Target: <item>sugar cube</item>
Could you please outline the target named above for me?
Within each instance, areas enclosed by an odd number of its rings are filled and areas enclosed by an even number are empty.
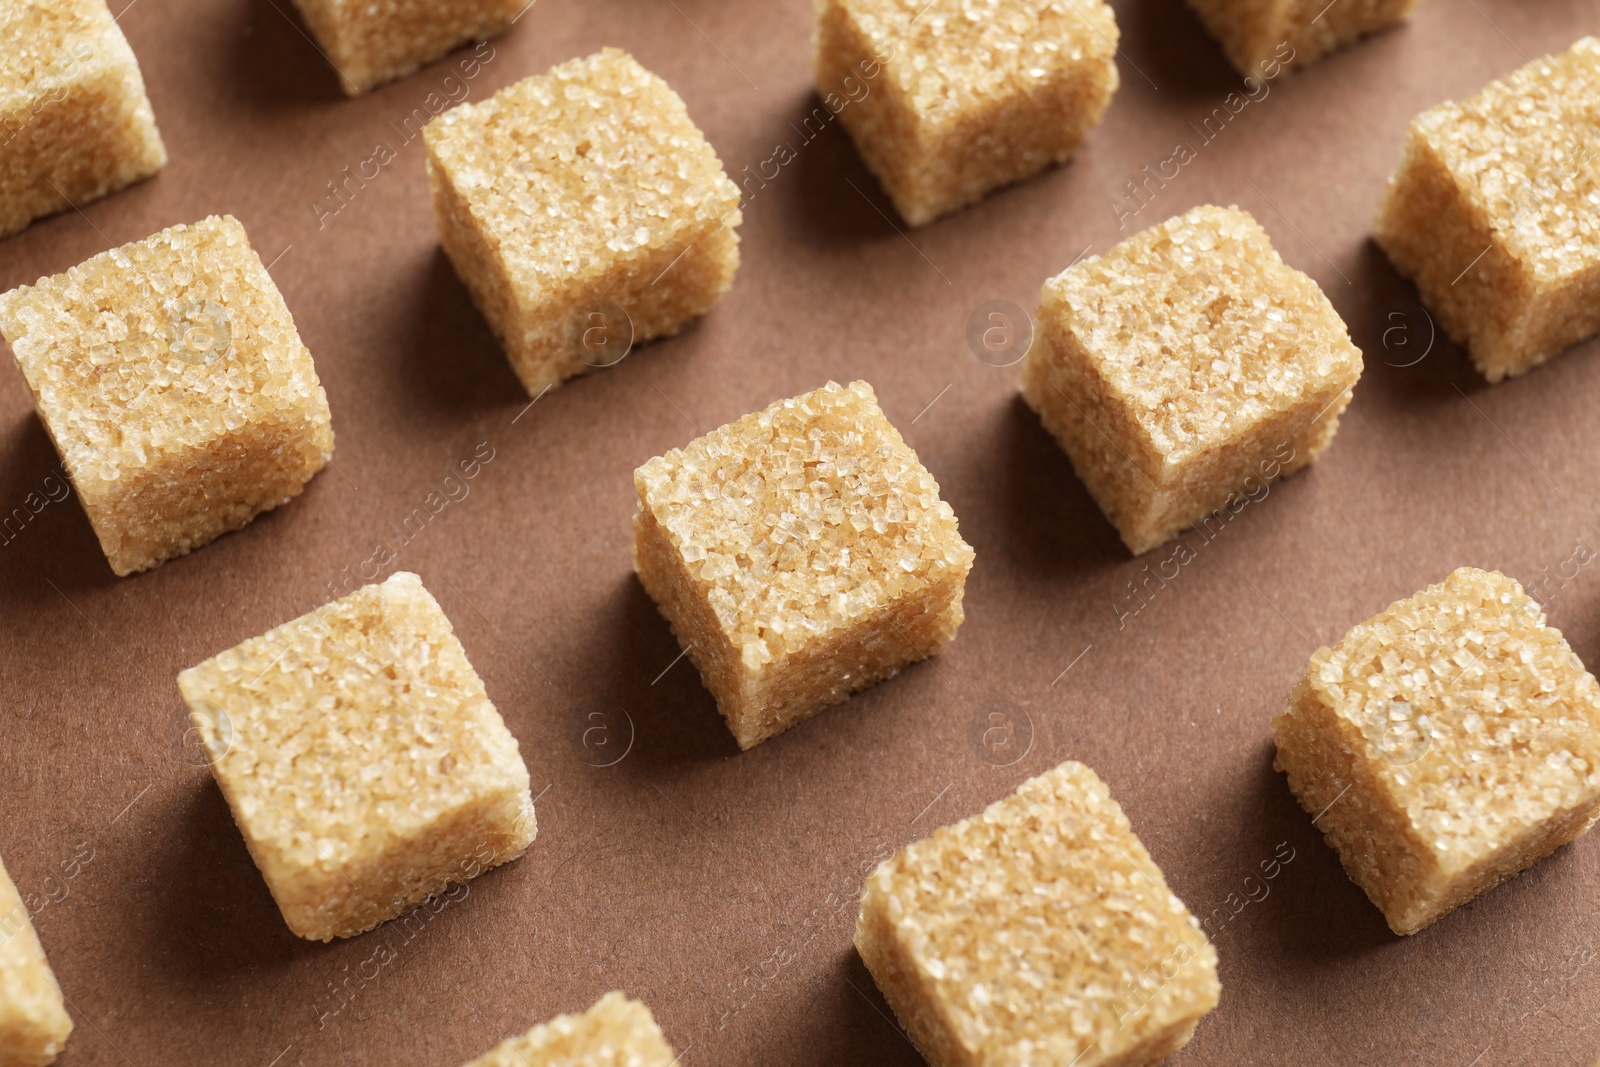
[[[1497,572],[1463,568],[1351,629],[1335,646],[1318,650],[1272,728],[1277,742],[1276,766],[1339,856],[1347,872],[1383,913],[1394,933],[1412,934],[1585,832],[1600,812],[1600,686],[1518,583]]]
[[[4,866],[0,863],[0,1063],[9,1067],[42,1067],[55,1062],[73,1028],[61,992],[33,926],[27,907]]]
[[[1600,159],[1600,39],[1585,37],[1564,53],[1535,60],[1460,103],[1448,102],[1423,112],[1412,121],[1401,161],[1390,178],[1372,234],[1397,268],[1414,281],[1426,305],[1452,339],[1469,349],[1474,364],[1491,383],[1525,372],[1600,329],[1600,217]]]
[[[129,575],[199,547],[298,495],[332,455],[333,437],[325,394],[283,299],[236,219],[213,216],[193,225],[172,226],[145,240],[100,254],[67,271],[0,295],[0,326],[29,385],[41,420],[55,445],[115,573]]]
[[[880,180],[901,216],[912,226],[921,226],[1069,158],[1101,118],[1120,82],[1115,61],[1119,32],[1112,9],[1104,0],[977,0],[817,0],[813,63],[818,95],[851,136],[867,168]]]
[[[1259,81],[1271,81],[1285,71],[1305,65],[1366,36],[1409,20],[1419,0],[1334,0],[1330,2],[1303,3],[1298,0],[1188,0],[1192,8],[1241,74]]]
[[[532,0],[350,0],[294,0],[324,56],[335,69],[345,94],[357,97],[379,85],[406,76],[465,42],[500,35],[532,4]]]
[[[1200,1019],[1218,1003],[1217,954],[1193,916],[1173,893],[1103,781],[1085,765],[1069,761],[1031,780],[980,813],[912,844],[873,870],[863,892],[854,942],[868,969],[914,1043],[933,1067],[1014,1067],[1021,1064],[1134,1067],[1157,1063],[1187,1043]]]
[[[220,787],[259,869],[292,932],[322,942],[361,933],[452,886],[522,855],[537,833],[528,772],[510,735],[440,607],[415,574],[399,571],[384,582],[367,586],[180,673],[178,682]]]
[[[103,0],[0,0],[0,104],[0,238],[24,229],[31,220],[87,202],[154,175],[167,160],[136,58]]]
[[[481,103],[461,105],[442,114],[425,128],[428,172],[442,247],[505,349],[529,395],[621,360],[630,344],[673,334],[709,309],[730,286],[738,264],[739,193],[675,91],[623,51],[609,48],[514,84]]]
[[[963,587],[974,556],[933,478],[882,412],[870,384],[858,381],[843,387],[831,381],[821,389],[771,405],[646,462],[634,474],[640,509],[635,516],[635,569],[700,673],[741,748],[757,744],[932,653],[953,637],[963,618]]]
[[[1135,555],[1155,547],[1186,527],[1221,528],[1248,500],[1261,500],[1274,480],[1308,465],[1329,445],[1363,365],[1342,321],[1314,280],[1284,264],[1253,217],[1235,207],[1201,206],[1129,238],[1105,253],[1072,266],[1043,285],[1036,335],[1020,376],[1022,395],[1068,454],[1079,477]]]
[[[524,1035],[506,1041],[464,1067],[646,1067],[673,1067],[678,1061],[647,1006],[613,990],[584,1012],[577,1015],[562,1015],[535,1027]]]

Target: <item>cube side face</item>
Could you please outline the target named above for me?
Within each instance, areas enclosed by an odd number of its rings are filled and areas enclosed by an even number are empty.
[[[1217,519],[1221,509],[1313,461],[1328,444],[1362,370],[1362,359],[1339,316],[1312,279],[1282,263],[1261,228],[1244,211],[1203,206],[1139,234],[1045,283],[1036,338],[1019,381],[1023,396],[1067,452],[1081,479],[1136,555],[1160,544],[1185,527]]]
[[[948,643],[962,623],[965,571],[948,573],[917,594],[879,605],[848,627],[839,628],[767,665],[752,669],[743,662],[741,650],[722,627],[701,583],[689,572],[672,538],[648,511],[636,515],[635,567],[642,584],[660,609],[701,676],[741,749],[747,750],[921,660]]]
[[[615,1065],[621,1067],[672,1067],[677,1059],[647,1006],[613,990],[579,1015],[563,1015],[532,1028],[527,1034],[506,1041],[464,1067],[568,1067],[575,1064]]]
[[[932,1064],[994,1067],[1046,1062],[1105,1065],[1147,1063],[1180,1045],[1219,997],[1215,951],[1166,882],[1098,777],[1080,764],[1067,763],[1034,779],[980,814],[909,846],[869,876],[857,928],[856,945],[897,1015]]]
[[[1532,62],[1462,102],[1442,104],[1413,120],[1404,155],[1389,183],[1373,235],[1399,269],[1410,277],[1451,337],[1469,349],[1475,364],[1491,383],[1525,372],[1600,329],[1600,232],[1590,220],[1590,206],[1600,187],[1593,163],[1600,150],[1600,41],[1586,37],[1566,52]]]
[[[235,219],[214,217],[193,225],[171,227],[152,237],[99,255],[61,274],[0,296],[0,326],[34,395],[36,410],[59,453],[114,571],[124,576],[188,552],[295,496],[332,455],[333,439],[326,396],[281,295]]]
[[[642,466],[634,475],[641,508],[636,518],[635,562],[642,583],[669,619],[742,747],[748,748],[939,649],[962,622],[962,594],[973,556],[934,480],[883,414],[870,387],[860,381],[849,386],[829,385],[736,421]]]
[[[37,57],[19,56],[0,66],[0,237],[21,231],[33,220],[103,196],[154,175],[167,161],[136,58],[102,0],[71,0],[56,6],[26,1],[0,14],[0,39],[38,41]]]
[[[1278,46],[1289,41],[1293,19],[1294,0],[1188,0],[1188,4],[1237,70],[1245,76],[1270,79],[1263,65],[1274,59],[1281,63],[1288,61],[1278,56]]]
[[[1286,713],[1274,722],[1281,766],[1307,811],[1326,811],[1318,821],[1348,870],[1400,933],[1411,933],[1529,865],[1587,829],[1600,807],[1600,688],[1519,585],[1499,573],[1464,568],[1352,629],[1337,646],[1317,652]],[[1333,803],[1347,785],[1350,795]]]
[[[54,1062],[74,1028],[61,992],[30,920],[28,909],[4,867],[0,863],[0,1063],[40,1067]]]
[[[1406,22],[1414,13],[1419,0],[1342,0],[1331,8],[1326,7],[1326,0],[1302,0],[1297,4],[1294,28],[1287,38],[1294,57],[1285,63],[1288,68],[1299,67],[1355,43],[1363,38]]]
[[[212,760],[212,769],[253,856],[290,926],[300,936],[321,940],[358,934],[441,891],[521,854],[536,834],[527,770],[519,752],[442,611],[415,576],[402,571],[185,671],[178,682]]]
[[[531,394],[619,359],[611,333],[597,345],[593,333],[597,313],[604,331],[625,330],[635,342],[671,335],[710,308],[730,286],[738,265],[739,193],[675,92],[625,53],[610,48],[510,86],[483,103],[459,106],[429,124],[425,135],[442,245],[505,348],[512,365]],[[595,212],[621,204],[622,218],[596,231]],[[529,202],[547,205],[537,216],[523,210]]]
[[[1418,0],[1342,0],[1331,6],[1317,0],[1188,0],[1241,75],[1269,81],[1282,72],[1307,65],[1366,36],[1406,21],[1414,11]]]
[[[346,95],[355,96],[412,73],[461,44],[502,34],[527,5],[524,0],[331,0],[296,0],[296,4],[334,67]]]
[[[1063,11],[1050,5],[1011,0],[1002,16],[977,23],[961,22],[966,31],[947,36],[945,25],[962,17],[954,6],[938,0],[922,13],[873,0],[820,0],[817,6],[814,55],[817,91],[850,133],[869,169],[880,179],[902,217],[912,226],[920,226],[1069,158],[1100,119],[1120,82],[1114,60],[1118,30],[1110,7],[1098,0]],[[975,65],[973,54],[1005,58]]]

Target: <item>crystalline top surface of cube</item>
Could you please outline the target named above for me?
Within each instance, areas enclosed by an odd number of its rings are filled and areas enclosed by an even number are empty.
[[[0,109],[15,105],[20,98],[50,92],[66,84],[81,67],[97,58],[94,48],[104,33],[114,25],[104,0],[0,0],[0,40],[6,43],[0,50]]]
[[[173,226],[145,240],[102,253],[60,274],[0,295],[0,322],[73,479],[114,483],[125,473],[145,467],[153,457],[200,449],[247,424],[304,423],[308,403],[326,409],[321,385],[286,307],[238,221],[214,216],[196,224]],[[332,451],[331,431],[316,430],[324,455]]]
[[[549,291],[568,278],[605,272],[625,253],[674,245],[683,233],[703,228],[707,222],[737,226],[739,194],[675,91],[621,50],[608,48],[590,57],[570,61],[502,90],[488,100],[450,109],[427,127],[429,145],[484,230],[493,236],[512,276],[528,291]]]
[[[1347,380],[1359,371],[1361,357],[1338,316],[1312,279],[1284,264],[1255,220],[1236,208],[1201,206],[1130,238],[1103,255],[1075,265],[1046,283],[1043,293],[1043,313],[1060,315],[1097,365],[1112,395],[1120,399],[1157,453],[1173,465],[1226,441],[1273,415],[1293,410],[1331,381]]]
[[[819,390],[774,404],[647,462],[636,473],[643,501],[674,542],[691,576],[704,583],[719,624],[750,666],[758,666],[839,627],[849,627],[888,601],[928,588],[951,570],[969,567],[973,550],[960,538],[953,509],[940,499],[938,484],[882,413],[870,384],[858,381],[845,387],[831,382]]]
[[[180,675],[180,684],[195,715],[209,721],[206,739],[218,776],[241,784],[232,799],[253,839],[301,868],[343,863],[417,834],[438,817],[469,804],[488,786],[527,791],[528,781],[515,739],[507,732],[441,609],[414,573],[398,572],[383,583],[367,587],[224,652]]]
[[[1106,60],[1115,54],[1119,32],[1112,9],[1102,0],[845,0],[858,27],[880,56],[887,57],[886,74],[910,103],[921,131],[931,136],[964,114],[1027,94],[1066,67],[1093,60]]]
[[[1016,793],[961,822],[941,829],[880,866],[868,881],[887,895],[887,914],[906,950],[939,998],[963,1044],[982,1053],[985,1064],[1066,1063],[1083,1050],[1127,1044],[1125,1015],[1136,1008],[1154,1028],[1207,1011],[1216,1001],[1215,952],[1181,901],[1172,893],[1102,780],[1082,764],[1069,762],[1024,783]]]
[[[1565,52],[1537,59],[1463,101],[1441,104],[1416,117],[1415,128],[1435,151],[1508,251],[1541,279],[1552,282],[1600,263],[1600,39],[1586,36]]]
[[[1367,737],[1369,766],[1445,870],[1461,869],[1548,817],[1580,803],[1600,786],[1600,688],[1540,609],[1514,581],[1498,573],[1464,568],[1352,629],[1335,647],[1319,649],[1312,657],[1307,683],[1329,709]]]

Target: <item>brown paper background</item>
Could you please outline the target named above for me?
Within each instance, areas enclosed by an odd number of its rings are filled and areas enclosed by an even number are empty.
[[[1281,847],[1294,853],[1264,898],[1216,926],[1224,998],[1176,1064],[1584,1064],[1598,1056],[1600,838],[1590,835],[1412,939],[1392,937],[1272,771],[1268,725],[1315,646],[1462,563],[1501,568],[1529,583],[1559,569],[1580,539],[1600,549],[1596,344],[1509,384],[1487,388],[1443,337],[1412,367],[1430,332],[1414,296],[1365,236],[1409,116],[1593,31],[1600,20],[1583,0],[1426,0],[1414,23],[1291,76],[1248,107],[1135,220],[1141,227],[1208,200],[1255,212],[1287,261],[1319,280],[1367,355],[1368,368],[1331,450],[1244,513],[1120,630],[1112,604],[1163,550],[1133,562],[1014,390],[1015,369],[985,366],[963,340],[971,309],[992,298],[1033,306],[1043,278],[1122,237],[1110,204],[1124,179],[1164,158],[1240,81],[1177,0],[1124,0],[1123,89],[1075,162],[907,237],[838,128],[801,147],[796,127],[811,109],[807,0],[539,0],[467,85],[472,99],[608,43],[627,48],[672,83],[736,177],[787,141],[799,157],[746,204],[742,272],[719,308],[683,335],[549,395],[532,409],[436,244],[419,143],[402,144],[393,126],[447,83],[459,55],[358,101],[347,100],[281,0],[137,0],[120,20],[142,64],[172,163],[153,181],[0,242],[0,289],[31,281],[167,225],[226,210],[243,220],[287,299],[328,390],[337,436],[336,461],[297,502],[184,559],[128,580],[113,578],[76,501],[51,504],[1,552],[0,852],[21,889],[46,901],[34,917],[78,1026],[62,1064],[455,1065],[535,1023],[620,987],[650,1004],[686,1064],[916,1064],[850,944],[855,898],[871,860],[982,807],[1063,758],[1081,759],[1102,773],[1180,897],[1207,916]],[[287,932],[185,730],[175,672],[316,606],[481,441],[495,458],[392,564],[419,572],[444,607],[528,759],[541,831],[526,858],[474,881],[465,900],[341,944],[306,944]],[[977,552],[963,630],[944,654],[743,755],[689,666],[629,568],[632,467],[775,398],[862,376],[937,477]],[[0,370],[0,506],[11,509],[44,485],[56,461],[10,360]],[[1554,597],[1550,613],[1588,663],[1600,659],[1600,567],[1586,567]],[[312,204],[382,140],[399,155],[320,230]],[[1027,755],[1002,768],[981,742],[992,709],[1010,714]]]

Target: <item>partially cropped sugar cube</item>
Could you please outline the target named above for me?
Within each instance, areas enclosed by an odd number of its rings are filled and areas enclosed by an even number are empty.
[[[1201,206],[1131,237],[1104,254],[1072,266],[1044,284],[1034,341],[1022,368],[1021,394],[1066,451],[1079,477],[1135,555],[1150,550],[1189,526],[1213,536],[1249,502],[1264,498],[1272,482],[1309,464],[1328,446],[1362,369],[1362,359],[1339,316],[1313,279],[1283,263],[1257,221],[1236,207]]]
[[[1284,71],[1305,65],[1364,37],[1407,21],[1416,9],[1419,0],[1340,0],[1306,3],[1297,0],[1187,0],[1241,75],[1269,82]]]
[[[931,655],[953,637],[963,619],[963,587],[974,557],[934,479],[880,409],[871,386],[859,381],[844,387],[834,383],[737,420],[648,462],[634,472],[640,510],[635,516],[634,569],[693,661],[742,749],[750,747]]]
[[[671,335],[710,309],[730,286],[738,264],[739,192],[675,91],[626,53],[610,48],[518,82],[480,103],[461,105],[442,114],[426,128],[427,165],[441,245],[509,356],[512,367],[532,396],[575,375],[617,364],[635,343]]]
[[[584,1012],[576,1015],[562,1015],[533,1028],[527,1034],[506,1041],[464,1067],[673,1067],[678,1061],[647,1006],[613,990]]]
[[[1217,954],[1192,915],[1172,891],[1104,783],[1089,767],[1070,761],[1023,783],[1015,793],[956,825],[944,827],[878,866],[865,882],[854,940],[861,957],[910,1038],[933,1067],[1014,1067],[1028,1063],[1083,1067],[1143,1067],[1159,1062],[1188,1042],[1199,1020],[1218,1003]]]
[[[333,439],[326,396],[282,297],[237,219],[213,216],[195,224],[170,227],[147,239],[99,254],[67,271],[0,295],[0,327],[29,385],[39,417],[58,450],[112,568],[118,575],[131,574],[192,550],[298,495],[331,456]]]
[[[523,854],[537,832],[528,776],[517,742],[507,729],[440,607],[415,574],[399,571],[382,583],[370,585],[182,672],[177,680],[218,782],[247,845],[291,931],[304,938],[323,941],[359,934],[433,896]]]
[[[136,57],[103,0],[0,0],[0,149],[0,237],[22,230],[31,220],[86,203],[154,175],[167,161]]]
[[[43,1067],[56,1061],[73,1029],[59,985],[48,963],[25,904],[4,867],[0,863],[0,1065],[7,1067]]]
[[[1275,765],[1358,884],[1399,934],[1414,933],[1585,832],[1600,812],[1600,686],[1518,583],[1497,572],[1463,568],[1351,629],[1333,648],[1319,648],[1272,728],[1278,745]]]
[[[879,179],[906,223],[918,227],[1070,158],[1104,113],[1120,82],[1115,60],[1119,32],[1112,9],[1104,0],[983,0],[817,0],[813,63],[818,95],[852,137],[867,168]]]
[[[484,39],[501,34],[533,3],[529,0],[310,0],[294,0],[325,57],[334,66],[345,94],[360,95],[379,85],[406,76],[465,42]]]
[[[1403,155],[1388,185],[1372,234],[1398,270],[1414,281],[1425,304],[1451,338],[1468,349],[1475,365],[1491,383],[1523,373],[1600,329],[1600,160],[1600,40],[1586,36],[1566,52],[1533,61],[1460,103],[1447,102],[1422,113],[1412,121]]]

